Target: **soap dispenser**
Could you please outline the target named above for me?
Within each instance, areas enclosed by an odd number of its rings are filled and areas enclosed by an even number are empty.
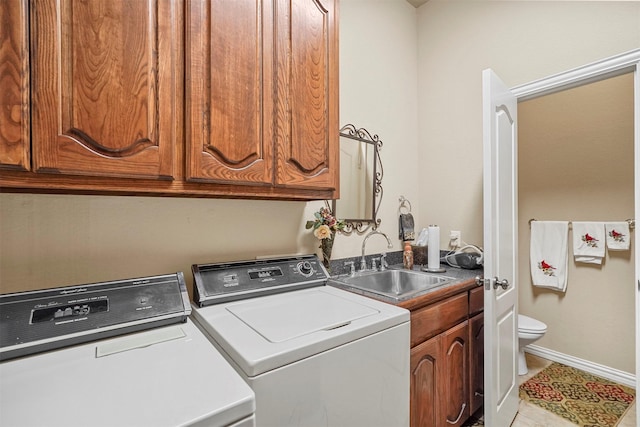
[[[403,265],[405,269],[412,270],[414,264],[413,253],[410,242],[405,240],[404,244],[403,257]]]

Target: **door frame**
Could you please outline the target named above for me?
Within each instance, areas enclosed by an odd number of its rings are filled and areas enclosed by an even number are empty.
[[[634,73],[634,211],[635,219],[640,219],[640,49],[636,49],[573,69],[511,88],[511,92],[515,95],[518,102],[527,100],[620,75],[628,73]],[[640,231],[635,230],[633,240],[635,247],[635,290],[635,347],[636,369],[635,376],[636,390],[640,389],[640,245]]]

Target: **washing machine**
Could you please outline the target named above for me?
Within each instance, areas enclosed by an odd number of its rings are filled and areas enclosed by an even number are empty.
[[[189,318],[191,307],[182,273],[164,275],[0,295],[0,425],[9,427],[82,425],[87,426],[219,426],[254,427],[255,394]]]
[[[410,339],[409,312],[405,309],[325,285],[329,275],[315,255],[234,262],[193,265],[195,306],[191,318],[256,393],[256,426],[261,427],[359,427],[401,427],[409,425],[409,390],[410,386],[409,357]]]

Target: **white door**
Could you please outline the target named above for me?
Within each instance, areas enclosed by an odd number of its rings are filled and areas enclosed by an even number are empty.
[[[483,70],[483,136],[484,164],[483,186],[484,196],[484,257],[485,362],[484,366],[485,380],[485,425],[496,427],[509,426],[515,417],[519,405],[517,365],[518,342],[517,329],[517,237],[517,99],[492,70]]]

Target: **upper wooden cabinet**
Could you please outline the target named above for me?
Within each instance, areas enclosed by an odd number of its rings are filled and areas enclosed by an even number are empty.
[[[32,3],[31,17],[32,55],[32,123],[33,163],[35,172],[158,178],[173,178],[179,121],[175,120],[176,100],[179,96],[178,65],[174,52],[181,29],[177,20],[181,2],[177,0],[156,0],[136,1],[126,0],[62,1],[37,0]]]
[[[10,0],[0,12],[0,59],[1,118],[0,141],[0,189],[139,194],[298,199],[328,199],[338,197],[338,45],[337,0],[109,0]]]
[[[186,91],[187,180],[336,190],[337,185],[338,90],[336,1],[330,0],[265,0],[253,2],[241,2],[225,0],[194,0],[187,3]]]
[[[274,85],[273,64],[273,42],[272,5],[270,1],[191,0],[187,3],[186,32],[186,99],[187,179],[231,183],[269,184],[273,181],[274,125],[274,107],[272,94]]]
[[[307,187],[336,188],[338,177],[338,133],[332,130],[339,128],[338,105],[338,75],[337,56],[338,48],[337,25],[337,0],[314,0],[300,1],[278,0],[276,14],[277,79],[276,94],[282,99],[277,99],[277,184]]]
[[[0,168],[4,169],[25,171],[30,169],[30,133],[29,110],[29,66],[28,43],[28,9],[27,0],[9,0],[3,2],[0,8]]]

